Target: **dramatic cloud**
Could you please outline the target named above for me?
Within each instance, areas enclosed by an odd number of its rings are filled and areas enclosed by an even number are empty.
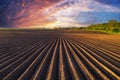
[[[103,4],[108,5],[114,6],[120,8],[120,0],[95,0]]]
[[[120,21],[120,16],[119,18],[120,10],[120,1],[118,0],[0,0],[0,27],[6,27],[27,28],[45,27],[49,28],[60,27],[64,27],[75,26],[79,27],[82,26],[86,26],[95,23],[103,23],[108,21],[112,19]]]

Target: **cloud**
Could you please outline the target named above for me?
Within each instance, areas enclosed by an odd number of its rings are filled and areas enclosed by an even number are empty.
[[[118,0],[103,0],[105,1],[101,0],[0,0],[0,26],[6,27],[10,26],[21,27],[42,27],[48,27],[65,26],[63,27],[72,26],[78,26],[76,27],[89,25],[91,24],[96,23],[106,22],[111,19],[114,19],[119,21],[120,19],[118,15],[119,13],[120,15],[119,2]],[[112,13],[108,15],[107,15],[108,13]],[[99,14],[102,13],[103,15]],[[102,17],[99,17],[100,16]]]
[[[114,6],[120,8],[120,0],[96,0],[96,1],[106,5],[109,5]]]
[[[4,1],[6,0],[1,0],[3,1],[0,1],[1,6],[0,13],[1,14],[0,19],[1,23],[0,21],[1,25],[0,23],[1,26],[5,26],[4,24],[8,25],[21,26],[26,27],[26,26],[30,27],[28,26],[34,26],[32,25],[37,26],[35,25],[40,26],[41,26],[51,23],[55,21],[55,19],[50,17],[51,14],[53,14],[49,12],[47,13],[44,12],[47,11],[49,8],[51,6],[63,0],[20,0],[22,1],[18,0],[20,1],[13,0],[9,1],[11,0]]]
[[[120,14],[120,9],[117,8],[112,6],[103,4],[98,2],[94,0],[84,0],[76,2],[77,3],[70,4],[70,7],[67,2],[70,2],[66,0],[66,1],[59,3],[57,9],[60,8],[55,14],[51,14],[56,18],[57,22],[58,23],[54,23],[54,25],[56,24],[58,26],[67,26],[68,24],[68,28],[70,26],[77,26],[77,27],[90,25],[91,24],[102,23],[106,22],[111,19],[117,19],[119,22],[119,18],[116,18],[120,16],[117,14]],[[68,4],[65,4],[66,3]],[[111,14],[108,14],[109,13]]]

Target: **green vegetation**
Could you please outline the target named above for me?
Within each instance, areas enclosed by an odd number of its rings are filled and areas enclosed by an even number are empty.
[[[107,23],[97,24],[93,24],[87,27],[58,27],[53,29],[58,30],[86,30],[95,31],[99,31],[109,33],[116,34],[120,34],[120,22],[118,22],[115,20],[111,20]],[[18,28],[20,29],[16,28],[0,28],[0,32],[2,30],[50,30],[52,29],[42,28],[30,28],[32,29],[24,28]]]
[[[59,26],[59,28],[55,28],[55,29],[60,30],[86,30],[95,31],[99,31],[113,34],[120,34],[120,22],[118,22],[115,20],[111,20],[107,23],[97,24],[93,24],[87,27],[69,27],[65,28],[65,27],[60,28]]]
[[[87,30],[100,31],[110,33],[120,34],[120,22],[118,22],[115,20],[111,20],[107,23],[99,24],[93,24],[87,27],[85,27],[79,28],[83,30]]]
[[[76,27],[58,27],[53,29],[57,30],[80,30],[80,28]]]

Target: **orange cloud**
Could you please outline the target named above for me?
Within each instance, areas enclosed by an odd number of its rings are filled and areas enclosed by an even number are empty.
[[[62,0],[33,0],[30,2],[23,1],[23,2],[18,4],[14,6],[12,2],[12,4],[10,6],[9,4],[9,9],[11,9],[13,8],[13,11],[14,14],[13,14],[8,15],[12,17],[10,17],[11,19],[9,20],[11,20],[13,25],[18,26],[18,25],[22,27],[23,25],[23,27],[27,26],[25,27],[35,26],[39,26],[39,27],[43,26],[56,22],[56,20],[53,16],[52,18],[52,15],[54,11],[51,11],[51,7],[55,4],[61,2],[59,1],[64,1]],[[14,9],[13,7],[14,7],[15,7]],[[12,13],[12,11],[10,12]]]

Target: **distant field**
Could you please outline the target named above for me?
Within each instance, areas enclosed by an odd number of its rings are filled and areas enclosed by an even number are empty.
[[[115,35],[98,32],[79,30],[0,30],[0,80],[120,80],[120,35]]]

